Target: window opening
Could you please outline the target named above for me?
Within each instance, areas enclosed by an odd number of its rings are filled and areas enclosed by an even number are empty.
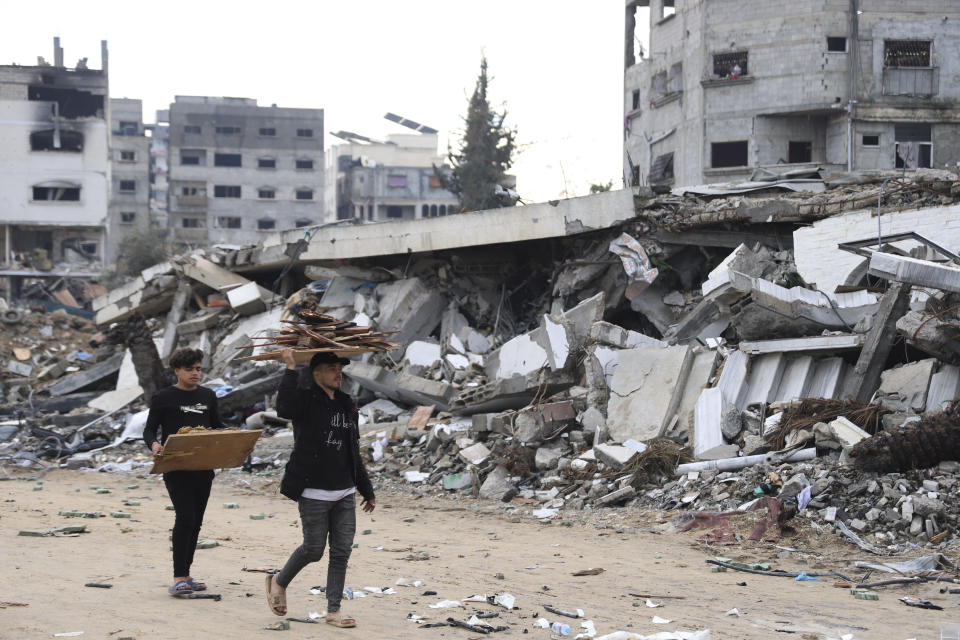
[[[276,225],[276,221],[268,218],[264,218],[257,221],[258,230],[270,230],[275,229]]]
[[[864,134],[862,137],[862,145],[868,147],[878,147],[880,144],[880,136],[872,134]]]
[[[32,199],[35,201],[80,201],[80,187],[50,187],[36,186],[32,188]]]
[[[304,137],[309,138],[313,137],[313,129],[307,128],[301,128],[297,130],[297,137]]]
[[[237,126],[216,126],[214,131],[218,134],[229,135],[235,135],[241,133],[241,128]]]
[[[214,185],[214,197],[221,198],[241,198],[241,186],[237,185]]]
[[[123,192],[136,192],[136,180],[121,180],[119,183],[119,190]]]
[[[827,50],[830,52],[847,52],[847,37],[831,37],[827,36]]]
[[[295,228],[302,228],[310,226],[314,223],[309,219],[297,219],[295,222]]]
[[[788,146],[788,163],[808,163],[812,162],[812,142],[804,141],[789,141]]]
[[[200,125],[184,125],[183,130],[184,134],[200,134],[202,130]]]
[[[54,151],[81,152],[83,149],[84,138],[81,132],[66,130],[60,130],[58,136],[56,130],[51,129],[46,130],[34,131],[30,133],[30,142],[32,151]]]
[[[275,199],[275,189],[264,188],[262,189],[258,189],[258,197],[262,199]]]
[[[276,129],[272,127],[267,128],[259,128],[259,136],[270,137],[276,136]]]
[[[296,200],[313,200],[313,189],[296,189]]]
[[[221,167],[242,167],[242,158],[241,154],[221,153],[214,153],[214,166]]]
[[[202,224],[202,219],[198,218],[182,218],[182,228],[201,228],[205,225]]]
[[[931,67],[931,42],[916,40],[885,40],[884,45],[884,67]]]
[[[747,141],[735,141],[731,142],[711,143],[711,166],[715,168],[748,166],[748,145]]]
[[[722,78],[735,79],[749,74],[748,67],[748,52],[745,51],[731,53],[717,54],[713,54],[713,74],[718,77]]]
[[[136,216],[136,212],[121,212],[120,216],[121,218],[121,223],[126,224],[130,224],[134,223]]]
[[[399,206],[392,205],[386,207],[386,214],[387,218],[396,219],[403,217],[402,208],[403,207]]]
[[[314,166],[313,159],[297,159],[296,162],[296,169],[301,170],[312,170]]]
[[[237,216],[221,216],[217,218],[217,223],[220,228],[237,229],[242,228],[242,218]]]
[[[126,162],[136,162],[136,155],[134,151],[120,151],[120,160]]]
[[[258,158],[258,168],[272,168],[270,169],[276,168],[276,160],[273,158]]]
[[[670,17],[676,14],[676,0],[663,0],[662,7],[662,12],[661,17],[662,19]]]

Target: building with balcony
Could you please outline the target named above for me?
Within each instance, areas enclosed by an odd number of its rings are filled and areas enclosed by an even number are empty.
[[[62,277],[97,277],[103,268],[107,242],[106,222],[111,180],[107,43],[101,42],[102,69],[90,69],[83,58],[72,68],[66,67],[58,38],[54,38],[53,64],[39,57],[36,66],[0,65],[0,264],[0,295],[17,296],[27,279],[51,280]]]
[[[449,172],[437,150],[438,138],[436,132],[428,129],[426,133],[390,134],[384,143],[345,132],[335,134],[348,141],[343,144],[332,145],[326,152],[326,223],[342,220],[373,221],[435,217],[457,212],[459,206],[457,198],[441,186],[441,180],[435,175],[434,165]]]
[[[324,202],[323,131],[323,109],[259,107],[256,100],[245,98],[178,96],[170,106],[168,140],[168,223],[172,240],[177,247],[196,246],[216,243],[254,244],[267,232],[310,226],[321,222]]]
[[[107,224],[108,241],[105,254],[107,264],[115,264],[118,256],[118,245],[124,234],[134,230],[144,230],[150,228],[150,139],[146,134],[142,116],[142,101],[135,99],[123,99],[110,98],[110,144],[111,188]]]
[[[151,224],[161,229],[168,229],[168,183],[169,165],[168,161],[169,131],[169,109],[156,110],[155,123],[144,126],[150,133],[150,195],[149,200],[150,220]]]
[[[624,179],[630,185],[689,185],[742,180],[769,173],[782,174],[794,169],[872,170],[899,167],[942,167],[960,162],[960,82],[960,4],[950,0],[916,0],[908,5],[894,0],[626,0],[625,59]],[[649,50],[642,50],[643,26],[649,24]]]

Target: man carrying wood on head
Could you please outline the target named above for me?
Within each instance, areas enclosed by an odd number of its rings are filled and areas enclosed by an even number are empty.
[[[322,558],[329,536],[329,559],[325,594],[328,601],[327,623],[339,627],[356,627],[356,619],[341,614],[340,609],[347,567],[356,529],[355,495],[358,491],[363,499],[361,506],[366,513],[374,512],[375,498],[372,485],[360,455],[357,407],[349,396],[341,391],[342,366],[350,361],[330,352],[317,352],[310,361],[311,379],[307,388],[299,388],[294,350],[288,347],[280,353],[288,369],[280,384],[277,399],[277,414],[293,421],[294,447],[281,484],[281,494],[298,502],[303,532],[303,544],[292,553],[282,570],[266,579],[268,606],[277,615],[287,615],[285,588],[305,566]]]

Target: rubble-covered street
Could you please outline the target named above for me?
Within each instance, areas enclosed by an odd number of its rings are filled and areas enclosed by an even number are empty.
[[[206,352],[203,384],[216,392],[225,423],[264,432],[244,467],[220,473],[209,512],[208,536],[221,543],[201,556],[219,558],[207,575],[227,599],[251,603],[239,613],[223,604],[196,602],[251,634],[268,623],[260,578],[239,572],[242,567],[274,567],[299,535],[294,508],[276,494],[293,432],[274,405],[283,368],[275,350],[296,346],[301,362],[320,349],[351,356],[343,388],[359,401],[361,448],[373,481],[385,497],[374,518],[364,515],[348,583],[397,590],[349,604],[373,637],[475,637],[472,594],[513,594],[520,610],[478,603],[501,618],[477,619],[547,638],[550,632],[535,626],[546,603],[570,612],[581,608],[596,630],[569,618],[574,636],[685,631],[672,637],[773,638],[776,631],[807,638],[930,638],[943,622],[955,621],[960,496],[960,182],[952,171],[827,175],[824,171],[763,181],[656,192],[641,188],[529,206],[418,221],[423,231],[408,234],[405,222],[273,233],[254,247],[217,247],[178,255],[90,301],[91,321],[69,309],[47,312],[27,299],[5,301],[1,339],[0,485],[7,501],[1,513],[7,556],[38,557],[38,548],[66,548],[76,565],[53,551],[38,582],[29,566],[2,598],[30,606],[7,610],[25,638],[72,630],[69,608],[111,601],[117,617],[98,620],[88,634],[141,628],[123,603],[161,598],[167,529],[166,494],[147,472],[151,462],[141,437],[151,394],[170,382],[162,363],[177,346]],[[88,526],[79,537],[16,537],[16,532]],[[36,594],[73,589],[68,606],[52,611]],[[151,592],[144,580],[128,582],[144,566],[155,576]],[[307,584],[291,611],[308,614]],[[107,518],[68,518],[62,512],[97,511]],[[115,582],[111,592],[80,586],[86,582]],[[431,610],[441,600],[459,600],[465,607]],[[474,628],[419,628],[433,623],[472,624]],[[395,586],[400,577],[424,581],[421,587]],[[576,569],[605,568],[596,576],[571,575]],[[242,512],[220,511],[220,503],[239,503]]]

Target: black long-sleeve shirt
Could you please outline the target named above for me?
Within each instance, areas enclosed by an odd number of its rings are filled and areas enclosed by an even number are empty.
[[[152,447],[153,442],[164,444],[168,436],[176,433],[182,426],[200,426],[217,429],[225,428],[219,415],[217,398],[213,390],[200,386],[188,391],[173,385],[158,391],[153,397],[143,435],[143,439],[148,447]]]
[[[333,399],[311,380],[307,389],[297,387],[298,374],[297,370],[287,370],[279,386],[277,398],[277,416],[293,420],[294,448],[287,466],[281,492],[295,501],[304,488],[331,490],[345,489],[354,486],[363,497],[369,500],[374,498],[373,488],[359,452],[358,411],[351,398],[337,389]]]

